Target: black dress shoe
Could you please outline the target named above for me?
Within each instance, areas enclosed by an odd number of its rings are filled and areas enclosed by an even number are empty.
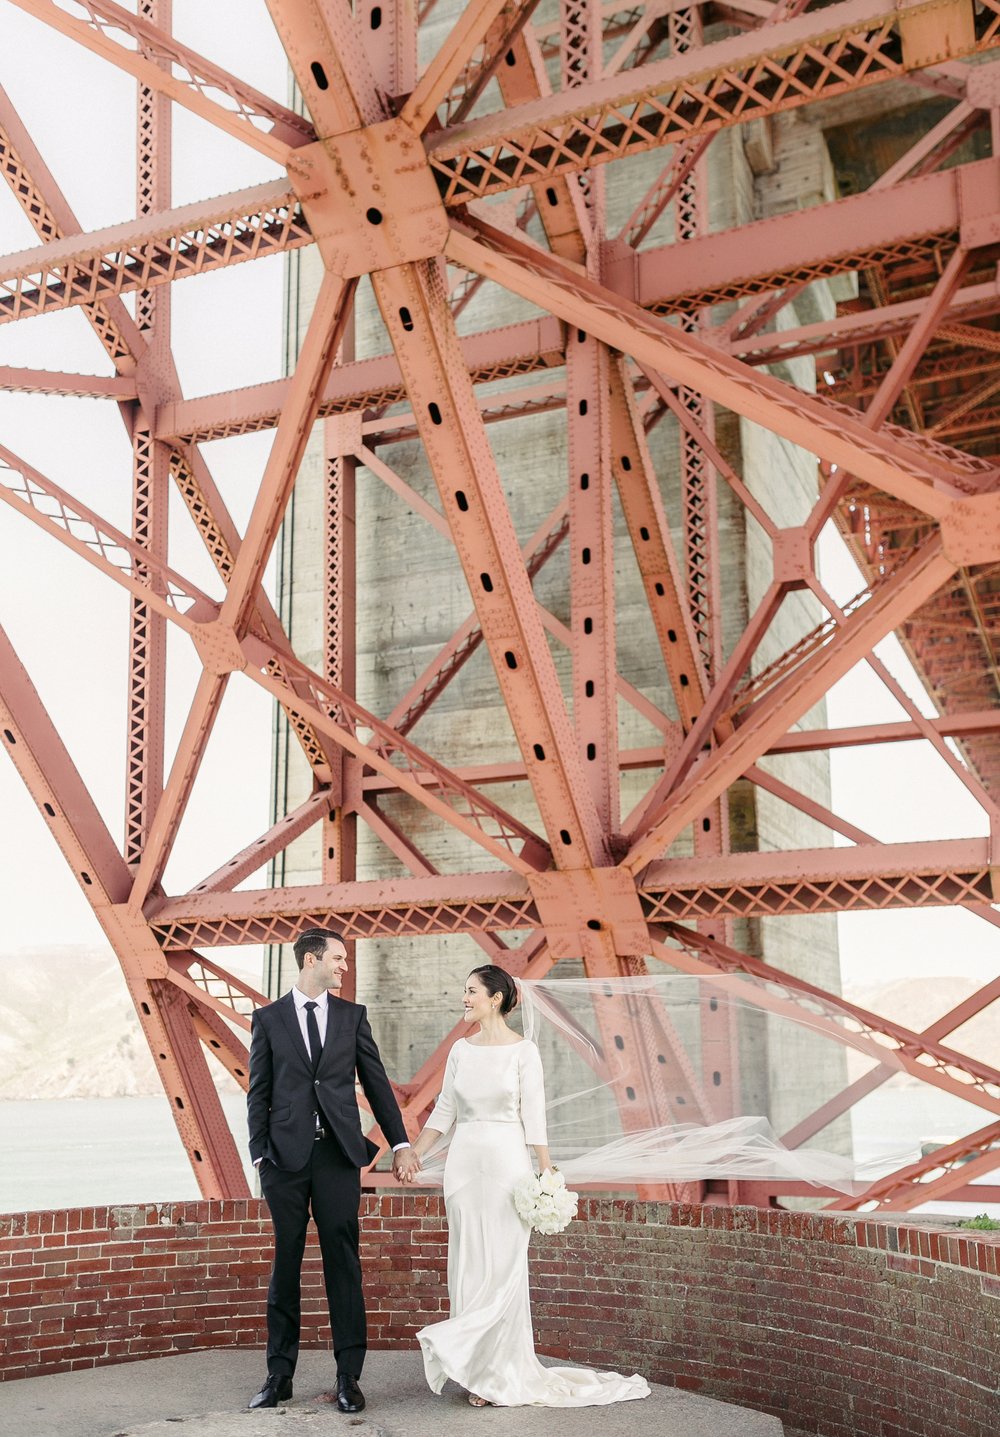
[[[336,1404],[339,1410],[344,1413],[356,1413],[364,1409],[366,1403],[356,1378],[345,1374],[341,1374],[337,1376],[336,1395]]]
[[[293,1393],[293,1387],[291,1375],[277,1373],[270,1373],[262,1388],[249,1402],[249,1409],[266,1408],[275,1408],[279,1403],[291,1400]]]

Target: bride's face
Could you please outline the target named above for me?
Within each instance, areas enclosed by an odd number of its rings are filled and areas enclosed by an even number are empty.
[[[493,1011],[490,994],[478,978],[473,974],[466,981],[463,996],[464,1017],[467,1022],[477,1022],[481,1023],[487,1020]]]

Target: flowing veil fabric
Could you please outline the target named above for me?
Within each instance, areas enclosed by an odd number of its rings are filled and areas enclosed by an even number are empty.
[[[848,1120],[841,1118],[821,1133],[825,1144],[787,1145],[778,1138],[861,1076],[880,1068],[883,1078],[901,1069],[897,1059],[852,1027],[848,1018],[828,1006],[792,1003],[780,986],[750,977],[702,977],[653,972],[649,976],[601,979],[557,978],[518,983],[524,1034],[539,1047],[543,1061],[550,1152],[569,1184],[591,1182],[614,1187],[718,1179],[799,1181],[854,1196],[865,1189],[888,1162],[895,1166],[907,1154],[886,1150],[883,1163],[855,1162]],[[723,1031],[736,1080],[729,1093],[718,1094],[710,1044]],[[431,1186],[441,1181],[447,1138],[426,1156],[420,1181]],[[705,1013],[714,1025],[706,1036]]]

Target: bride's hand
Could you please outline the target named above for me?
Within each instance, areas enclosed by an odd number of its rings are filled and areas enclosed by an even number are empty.
[[[418,1155],[417,1155],[411,1147],[398,1150],[393,1157],[393,1174],[399,1182],[405,1183],[414,1181],[422,1166]]]

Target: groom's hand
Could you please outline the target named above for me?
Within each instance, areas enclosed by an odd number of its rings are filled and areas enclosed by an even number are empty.
[[[413,1182],[421,1167],[421,1163],[411,1147],[396,1150],[393,1159],[393,1172],[396,1180],[402,1183]]]

